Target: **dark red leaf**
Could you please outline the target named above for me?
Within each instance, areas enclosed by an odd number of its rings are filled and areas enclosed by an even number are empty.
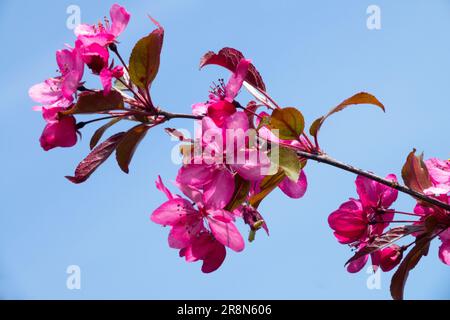
[[[366,104],[374,105],[385,111],[384,105],[374,96],[370,94],[365,92],[361,92],[347,99],[337,106],[332,109],[327,115],[321,117],[314,121],[310,128],[310,134],[316,138],[321,127],[327,118],[334,114],[343,110],[349,106],[353,105],[357,105]]]
[[[418,192],[422,192],[426,189],[432,186],[428,170],[424,162],[423,158],[423,154],[419,156],[414,155],[416,151],[415,148],[408,156],[405,164],[402,169],[402,176],[404,181],[407,186],[413,190]]]
[[[75,184],[79,184],[84,182],[94,173],[97,168],[107,160],[116,148],[119,143],[126,133],[122,132],[111,137],[101,144],[90,153],[78,166],[75,171],[75,175],[73,177],[67,176],[66,178]]]
[[[231,72],[235,72],[237,66],[241,60],[245,58],[243,54],[239,51],[233,48],[226,47],[219,51],[217,54],[211,51],[205,54],[201,60],[200,65],[200,69],[207,65],[218,65],[223,67],[231,71]],[[260,74],[257,70],[255,66],[251,64],[247,75],[246,80],[249,84],[261,91],[266,91],[266,87],[262,78]]]
[[[411,249],[407,256],[405,257],[392,278],[390,287],[391,295],[395,300],[404,300],[404,290],[407,279],[410,271],[416,267],[421,258],[427,255],[430,245],[430,237],[423,237],[417,239],[415,246]]]
[[[382,235],[378,237],[371,243],[357,252],[351,259],[346,262],[346,265],[364,256],[385,248],[389,246],[404,237],[417,232],[423,231],[423,226],[419,225],[407,225],[409,226],[404,226],[391,229]]]
[[[119,165],[122,170],[123,171],[128,174],[129,172],[129,165],[139,144],[145,136],[148,131],[150,127],[144,124],[143,126],[142,124],[133,128],[127,132],[117,147],[116,152],[116,158]]]
[[[251,185],[250,182],[244,179],[241,176],[237,175],[235,177],[235,188],[233,196],[226,208],[226,210],[231,212],[237,208],[247,199],[250,189]]]
[[[74,107],[61,113],[65,115],[84,114],[90,114],[114,110],[120,110],[124,108],[124,101],[122,95],[118,91],[112,90],[109,94],[105,96],[102,91],[96,92],[84,92],[80,94],[77,102]]]
[[[129,73],[131,81],[137,86],[143,89],[146,89],[151,86],[158,73],[160,65],[160,57],[163,45],[164,37],[164,30],[157,22],[152,19],[158,28],[149,35],[138,41],[132,51],[129,62]]]

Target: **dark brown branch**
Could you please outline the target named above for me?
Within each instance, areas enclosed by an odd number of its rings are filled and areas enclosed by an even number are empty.
[[[357,168],[334,159],[325,154],[314,154],[303,151],[298,151],[297,149],[297,154],[301,157],[329,165],[352,173],[363,176],[377,182],[390,187],[399,191],[403,193],[409,194],[415,198],[434,205],[444,209],[450,212],[450,205],[449,205],[434,198],[421,193],[415,191],[407,187],[396,182],[391,181],[378,176],[370,172]]]

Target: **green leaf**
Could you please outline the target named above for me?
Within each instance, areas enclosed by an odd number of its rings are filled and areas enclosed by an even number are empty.
[[[426,189],[432,186],[428,170],[424,162],[422,153],[419,157],[415,155],[416,150],[414,149],[408,156],[405,164],[402,169],[402,177],[406,185],[411,189],[417,192],[422,192]]]
[[[144,124],[140,124],[127,132],[117,147],[116,152],[116,158],[120,168],[126,173],[129,174],[129,165],[139,144],[145,136],[148,131],[150,127]]]
[[[280,139],[289,140],[297,140],[303,132],[305,123],[304,118],[301,112],[295,108],[289,107],[282,109],[275,109],[272,114],[269,121],[269,125],[270,129],[275,130],[279,130],[277,135]]]
[[[277,174],[270,176],[265,177],[260,184],[260,189],[261,189],[260,193],[257,194],[252,197],[249,201],[250,205],[251,205],[256,209],[257,209],[263,200],[283,181],[286,176],[284,172],[285,171],[280,170]]]
[[[250,182],[244,179],[236,173],[235,178],[235,189],[231,200],[224,210],[226,210],[231,212],[232,211],[239,207],[245,201],[250,190],[251,184]]]
[[[291,149],[279,146],[279,165],[289,179],[295,182],[298,182],[301,173],[302,165],[295,151]]]
[[[66,111],[60,113],[64,115],[87,114],[91,114],[115,110],[120,110],[124,108],[124,101],[122,95],[117,91],[112,90],[109,94],[105,96],[102,92],[85,92],[80,94],[77,102],[74,107]]]
[[[164,35],[164,29],[159,26],[158,29],[154,30],[151,34],[138,41],[134,48],[130,57],[129,66],[129,75],[132,82],[137,86],[144,89],[149,88],[156,77],[158,73],[160,65],[160,55],[162,50]]]
[[[354,105],[367,104],[374,105],[380,108],[385,111],[384,105],[374,96],[368,93],[362,92],[355,95],[344,101],[340,104],[334,108],[326,115],[317,119],[313,123],[310,128],[310,134],[315,137],[317,137],[319,131],[326,119],[332,115],[343,110],[349,106]]]
[[[118,122],[122,120],[122,118],[117,118],[113,119],[101,127],[96,131],[92,137],[90,142],[90,146],[91,150],[95,148],[98,143],[106,131],[114,125],[118,123]]]

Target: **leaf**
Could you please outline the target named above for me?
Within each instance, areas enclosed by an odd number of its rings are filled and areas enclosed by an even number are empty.
[[[226,206],[225,210],[232,212],[234,210],[240,206],[246,199],[250,190],[251,184],[250,182],[244,179],[236,173],[235,178],[235,189],[232,198],[227,206]]]
[[[116,152],[116,158],[120,168],[126,173],[129,174],[129,165],[133,157],[137,147],[144,137],[150,128],[150,127],[144,124],[140,124],[127,132],[117,147]]]
[[[422,257],[427,256],[430,245],[430,239],[427,237],[423,237],[417,239],[415,246],[411,249],[407,256],[405,257],[395,273],[392,278],[390,288],[392,298],[396,300],[403,300],[404,296],[404,288],[410,271],[415,268]]]
[[[304,118],[301,112],[295,108],[289,107],[290,108],[278,109],[274,110],[269,120],[269,126],[271,130],[278,130],[278,138],[285,140],[297,140],[303,132],[305,123]]]
[[[90,114],[114,110],[119,110],[124,109],[124,101],[122,95],[118,91],[112,90],[109,94],[105,96],[103,92],[84,92],[80,94],[77,102],[74,107],[68,110],[60,113],[64,115],[85,114]]]
[[[101,144],[90,153],[78,166],[75,171],[75,175],[73,177],[67,176],[66,178],[75,184],[79,184],[84,182],[95,172],[97,168],[107,160],[116,148],[118,144],[126,133],[122,132],[111,137]]]
[[[160,57],[162,49],[164,37],[164,29],[158,25],[158,28],[149,35],[138,41],[135,46],[130,57],[129,66],[129,75],[132,82],[137,86],[144,89],[148,89],[156,77],[158,73],[160,65]]]
[[[352,258],[347,261],[345,265],[347,265],[363,256],[370,254],[376,251],[381,250],[387,247],[406,236],[410,235],[410,234],[418,232],[423,231],[423,226],[417,225],[407,225],[409,226],[404,226],[391,229],[382,235],[376,238],[368,245],[357,252]]]
[[[302,168],[302,165],[295,151],[291,149],[279,146],[279,165],[280,167],[288,178],[296,183],[298,182]]]
[[[257,209],[264,198],[266,198],[284,179],[286,177],[284,171],[280,170],[277,174],[270,176],[265,177],[262,181],[260,185],[261,191],[250,199],[249,202],[255,209]]]
[[[244,55],[239,51],[233,48],[226,47],[219,51],[217,54],[211,51],[205,54],[202,58],[200,64],[201,69],[208,65],[218,65],[223,67],[231,71],[231,72],[235,72],[237,66],[242,59],[245,59]],[[257,70],[255,66],[251,64],[245,81],[257,89],[266,92],[266,87],[262,78],[260,74]]]
[[[408,156],[405,164],[402,169],[402,177],[406,185],[411,189],[417,192],[422,192],[426,189],[432,186],[428,170],[424,162],[422,153],[419,157],[415,155],[416,150],[414,149]]]
[[[188,138],[180,131],[176,129],[170,128],[166,128],[165,131],[167,134],[176,139],[177,139],[182,142],[193,142],[193,140],[189,138]]]
[[[116,118],[114,119],[113,119],[106,124],[101,127],[96,131],[92,137],[90,142],[90,146],[91,150],[95,148],[95,147],[98,143],[106,131],[107,130],[117,123],[123,119],[121,118]]]
[[[344,101],[340,104],[334,108],[326,115],[314,121],[310,128],[310,134],[315,137],[317,136],[320,129],[323,124],[327,118],[334,114],[343,110],[349,106],[353,105],[368,104],[374,105],[380,107],[385,113],[385,108],[383,104],[374,96],[368,93],[362,92],[355,95]]]

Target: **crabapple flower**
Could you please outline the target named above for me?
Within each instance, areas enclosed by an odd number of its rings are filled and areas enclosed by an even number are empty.
[[[186,257],[186,261],[194,261],[203,260],[207,266],[212,258],[216,262],[224,255],[215,253],[217,251],[221,252],[220,245],[228,247],[234,251],[239,252],[243,250],[245,246],[243,238],[234,224],[235,219],[232,213],[224,210],[225,202],[218,199],[211,201],[207,199],[208,195],[204,194],[198,189],[183,185],[179,186],[182,191],[190,200],[177,196],[173,196],[164,186],[159,179],[156,186],[165,193],[169,200],[156,209],[151,216],[151,220],[156,223],[165,226],[170,226],[171,230],[169,234],[169,247],[181,250],[180,255]],[[216,192],[215,197],[219,197],[224,194]],[[211,268],[203,267],[210,271]]]
[[[30,97],[36,102],[40,103],[47,108],[56,107],[70,104],[73,100],[73,96],[76,92],[80,84],[84,71],[84,64],[79,50],[75,49],[65,49],[57,51],[56,56],[57,63],[59,68],[60,76],[48,79],[41,83],[30,88],[29,93]]]
[[[108,84],[104,74],[110,74],[111,70],[108,69],[109,61],[109,53],[108,46],[114,44],[119,36],[124,31],[130,20],[130,15],[125,8],[115,3],[110,9],[111,23],[106,19],[104,24],[100,23],[96,25],[80,24],[75,30],[75,34],[77,37],[76,46],[82,54],[83,60],[93,73],[100,76],[102,82],[105,88],[105,80]],[[109,92],[111,86],[107,84],[105,90],[105,95]]]
[[[110,10],[111,23],[105,19],[105,24],[100,23],[97,25],[80,24],[75,30],[75,34],[82,45],[87,47],[93,44],[97,44],[103,47],[115,42],[116,40],[128,25],[130,19],[130,15],[125,8],[115,3]]]
[[[235,172],[243,178],[249,181],[259,180],[270,167],[270,161],[266,153],[255,146],[249,146],[246,142],[246,135],[249,129],[249,121],[247,115],[243,112],[237,112],[228,117],[225,121],[222,128],[218,127],[214,121],[209,117],[204,117],[201,122],[202,126],[200,134],[198,133],[201,146],[204,150],[200,156],[196,156],[188,161],[180,170],[177,179],[178,185],[186,185],[195,188],[203,188],[205,197],[207,203],[215,202],[217,206],[225,207],[231,199],[235,188],[234,176]]]
[[[215,122],[218,127],[222,127],[222,126],[227,118],[236,112],[236,106],[234,101],[239,92],[242,87],[252,61],[243,58],[239,63],[235,71],[226,85],[221,79],[219,84],[213,88],[209,96],[209,101],[205,103],[195,104],[193,107],[193,115],[207,115]]]
[[[427,189],[425,192],[429,194],[446,194],[450,192],[450,160],[441,160],[436,158],[432,158],[425,161],[433,187]]]
[[[47,123],[47,125],[44,130],[41,136],[40,141],[42,148],[46,151],[50,150],[57,147],[71,147],[75,145],[77,141],[77,132],[76,121],[73,116],[65,116],[59,117],[58,114],[59,112],[64,111],[64,108],[56,108],[58,107],[49,109],[43,108],[43,116]]]
[[[435,218],[437,222],[439,227],[435,230],[435,234],[438,235],[442,243],[439,249],[439,257],[444,264],[450,265],[450,212],[441,208],[435,206],[431,206],[418,203],[414,209],[414,213],[422,216],[419,223],[423,223],[427,218],[431,216]],[[446,195],[441,195],[436,198],[442,202],[450,204],[450,196]]]
[[[359,175],[356,180],[356,186],[359,199],[351,199],[340,206],[340,208],[331,214],[328,219],[328,223],[333,230],[336,238],[341,244],[348,244],[360,250],[364,248],[375,237],[380,236],[393,219],[394,215],[394,211],[388,208],[396,201],[398,195],[398,191],[369,179]],[[352,273],[358,272],[364,267],[369,257],[366,255],[350,263],[347,270]],[[380,266],[380,252],[377,251],[371,254],[372,262],[373,266]],[[397,181],[396,176],[392,174],[385,178],[392,181]]]

